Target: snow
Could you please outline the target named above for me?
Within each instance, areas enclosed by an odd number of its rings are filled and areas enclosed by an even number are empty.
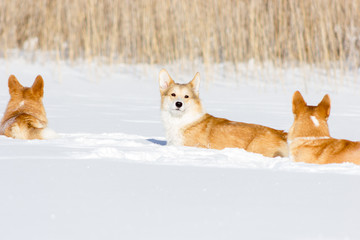
[[[87,239],[329,239],[360,239],[360,167],[350,163],[322,165],[295,163],[288,158],[268,158],[239,149],[214,150],[173,146],[166,146],[165,135],[160,116],[160,96],[158,82],[158,73],[164,66],[128,65],[99,66],[86,64],[72,65],[60,62],[36,61],[32,64],[20,57],[15,59],[0,60],[0,105],[4,111],[9,98],[7,86],[8,75],[14,74],[24,86],[30,86],[39,73],[43,76],[45,83],[44,105],[48,115],[49,127],[57,132],[60,137],[44,141],[36,140],[31,141],[15,140],[0,136],[0,239],[12,240]],[[244,75],[227,73],[224,67],[213,67],[225,71],[213,74],[195,68],[180,70],[173,66],[166,66],[171,76],[177,81],[190,81],[196,72],[200,72],[202,80],[200,94],[205,109],[211,114],[233,120],[261,124],[280,129],[289,129],[292,123],[291,99],[294,91],[299,89],[309,104],[317,105],[325,93],[330,93],[332,108],[329,121],[330,131],[333,137],[360,141],[360,130],[357,126],[360,120],[360,95],[357,75],[345,77],[341,86],[337,84],[343,80],[337,79],[334,85],[325,85],[323,81],[304,82],[299,70],[286,70],[286,80],[271,84],[263,79],[264,74],[249,76],[246,81],[239,79]],[[322,75],[317,72],[312,77],[322,79]]]

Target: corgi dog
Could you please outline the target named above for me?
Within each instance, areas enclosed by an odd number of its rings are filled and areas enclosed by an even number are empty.
[[[200,76],[197,72],[195,76],[188,84],[176,84],[164,68],[159,75],[159,83],[161,98],[161,113],[166,132],[166,138],[169,145],[189,146],[215,149],[234,148],[241,148],[251,152],[258,153],[268,157],[275,157],[279,156],[284,157],[288,156],[287,135],[284,131],[274,129],[259,125],[231,121],[223,118],[218,118],[206,113],[204,110],[199,97]]]
[[[10,99],[0,125],[0,135],[5,135],[5,136],[17,139],[47,139],[56,137],[56,133],[47,127],[48,122],[42,100],[44,92],[43,90],[44,82],[41,76],[37,76],[32,86],[33,87],[24,87],[20,84],[15,76],[11,75],[8,80],[8,84],[10,96]]]
[[[299,91],[296,91],[293,96],[292,109],[294,116],[294,121],[289,132],[288,137],[290,156],[294,161],[299,162],[322,164],[334,163],[351,162],[356,164],[360,164],[360,142],[355,142],[341,139],[337,139],[330,137],[329,129],[327,121],[330,114],[330,97],[326,94],[317,106],[311,106],[307,105]]]

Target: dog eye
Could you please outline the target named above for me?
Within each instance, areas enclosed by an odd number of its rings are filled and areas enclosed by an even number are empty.
[[[172,93],[171,96],[175,97],[177,95],[174,93]]]
[[[189,98],[189,96],[187,95],[184,96],[185,98]]]

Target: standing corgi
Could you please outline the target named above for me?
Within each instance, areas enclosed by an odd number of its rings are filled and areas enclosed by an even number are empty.
[[[321,102],[316,106],[308,106],[299,91],[296,91],[293,96],[293,101],[292,105],[294,116],[294,121],[288,135],[288,139],[290,151],[290,157],[297,162],[301,162],[321,164],[334,163],[351,162],[356,164],[360,164],[360,142],[353,142],[348,140],[336,139],[330,137],[327,121],[330,114],[330,99],[328,95],[325,95]]]
[[[268,157],[284,156],[288,156],[287,135],[284,131],[277,130],[264,126],[230,121],[226,119],[214,117],[204,112],[199,96],[200,76],[198,72],[190,83],[186,84],[179,84],[174,82],[166,70],[162,69],[159,75],[159,82],[161,97],[161,113],[166,132],[167,143],[171,145],[189,146],[218,149],[231,148],[241,148],[251,152],[258,153]]]
[[[47,120],[45,110],[42,102],[44,82],[40,75],[36,78],[32,86],[33,87],[23,87],[18,81],[14,75],[11,75],[8,80],[10,99],[0,125],[0,135],[4,135],[8,137],[19,139],[46,139],[56,137],[56,133],[47,127]]]

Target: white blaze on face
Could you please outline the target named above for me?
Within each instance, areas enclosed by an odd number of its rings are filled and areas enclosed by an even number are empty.
[[[317,127],[320,125],[318,119],[314,116],[310,116],[310,117],[312,121],[316,128]]]

